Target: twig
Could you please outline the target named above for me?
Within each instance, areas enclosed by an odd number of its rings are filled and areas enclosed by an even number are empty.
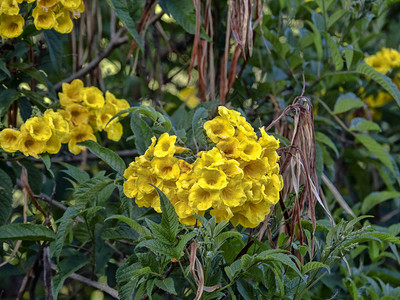
[[[116,290],[105,284],[102,284],[98,282],[93,281],[83,276],[76,273],[71,273],[68,277],[75,280],[79,281],[85,284],[95,288],[108,294],[114,298],[119,299],[117,290]],[[51,264],[51,268],[56,271],[57,271],[57,267],[55,264]]]
[[[62,87],[62,83],[66,82],[68,83],[87,74],[97,67],[102,60],[108,56],[109,56],[112,51],[117,47],[127,42],[128,40],[128,36],[121,37],[122,34],[125,33],[126,29],[125,27],[121,27],[115,35],[116,36],[112,36],[110,41],[106,48],[98,56],[88,63],[86,67],[81,69],[67,78],[61,81],[54,85],[54,90],[58,90]]]

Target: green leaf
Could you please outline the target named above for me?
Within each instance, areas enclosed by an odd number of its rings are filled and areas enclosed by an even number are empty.
[[[4,89],[4,88],[0,86],[0,117],[2,117],[8,110],[11,104],[18,99],[19,99],[20,95],[16,90],[10,89]]]
[[[196,141],[197,145],[205,145],[206,143],[206,139],[204,135],[203,129],[203,125],[205,121],[205,120],[208,116],[208,112],[205,108],[201,107],[196,110],[192,120],[192,125],[193,137]]]
[[[388,168],[395,174],[395,171],[392,164],[391,160],[389,156],[383,147],[383,146],[378,143],[373,139],[369,136],[363,135],[356,135],[356,139],[360,142],[373,154]]]
[[[400,92],[396,85],[394,84],[390,78],[382,74],[377,71],[372,67],[364,63],[363,63],[359,65],[358,64],[356,71],[361,74],[365,75],[365,76],[370,78],[382,86],[395,100],[400,107]]]
[[[174,285],[174,280],[170,277],[167,278],[162,280],[157,279],[155,280],[155,284],[157,287],[170,294],[177,295]]]
[[[154,240],[146,240],[139,243],[136,247],[139,248],[144,247],[155,253],[164,255],[168,257],[169,258],[179,258],[176,249],[157,240],[153,239]]]
[[[341,95],[337,100],[334,107],[334,114],[340,114],[356,108],[364,107],[364,103],[357,97],[352,93],[346,93],[348,94]]]
[[[367,212],[378,204],[379,204],[385,201],[398,197],[400,197],[400,192],[394,191],[383,191],[379,192],[374,192],[368,195],[362,202],[361,210],[363,214]]]
[[[9,77],[11,77],[11,75],[4,61],[0,60],[0,70],[1,70]]]
[[[160,198],[160,202],[161,206],[162,214],[161,226],[166,230],[168,231],[170,238],[171,241],[176,239],[176,236],[179,230],[179,220],[178,216],[175,211],[175,209],[171,202],[169,200],[161,190],[154,186],[153,186],[157,191]]]
[[[2,169],[0,169],[0,225],[4,225],[8,220],[12,210],[13,186],[13,184],[11,179],[6,172]]]
[[[214,251],[218,250],[225,242],[227,239],[232,238],[236,238],[240,240],[242,237],[242,235],[238,232],[231,231],[227,231],[220,234],[218,236],[214,238],[214,242],[213,247]]]
[[[382,241],[391,243],[395,244],[400,245],[400,240],[392,235],[388,233],[378,232],[371,232],[367,234],[376,238],[377,238]]]
[[[344,65],[342,57],[339,51],[339,49],[336,43],[328,33],[327,34],[326,32],[325,37],[328,41],[330,47],[331,53],[332,58],[334,63],[335,69],[337,71],[343,70],[342,69]]]
[[[352,120],[350,125],[349,130],[356,131],[374,131],[379,132],[381,131],[380,127],[377,123],[361,118],[357,117]]]
[[[43,225],[35,224],[27,224],[15,223],[13,224],[4,225],[0,227],[0,240],[16,240],[37,241],[55,241],[55,233]]]
[[[97,143],[93,141],[89,140],[86,141],[78,143],[86,147],[94,154],[109,165],[109,166],[120,174],[123,175],[124,172],[126,168],[126,165],[122,158],[118,156],[115,152],[111,150],[101,146]]]
[[[54,249],[53,256],[57,257],[57,259],[60,255],[64,244],[65,239],[71,228],[74,221],[75,217],[79,215],[79,212],[73,208],[72,207],[68,207],[61,218],[56,222],[59,223],[56,234],[56,240],[54,243]]]
[[[64,167],[68,169],[66,170],[62,170],[62,172],[63,172],[71,177],[78,182],[84,182],[90,179],[90,177],[88,173],[84,171],[79,168],[72,165],[66,163],[60,162],[60,164]]]
[[[145,227],[141,225],[134,220],[128,217],[121,215],[113,215],[104,220],[106,221],[112,219],[116,219],[121,221],[125,223],[131,227],[134,230],[142,237],[151,236],[151,234],[149,230]]]
[[[161,224],[158,224],[146,218],[146,223],[151,231],[155,238],[156,239],[167,245],[169,245],[174,246],[176,242],[176,239],[170,239],[170,236],[167,230],[165,230]]]
[[[339,157],[339,153],[336,146],[335,145],[331,139],[326,135],[320,132],[315,132],[315,136],[316,140],[326,145],[332,149],[335,153],[337,157]]]
[[[352,49],[345,49],[344,53],[345,55],[346,65],[348,70],[352,69],[351,68],[354,55],[354,50]]]
[[[144,44],[137,31],[134,21],[130,15],[128,8],[127,3],[125,0],[107,0],[107,1],[110,6],[115,12],[118,17],[128,30],[128,31],[136,41],[139,46],[142,50],[142,52],[144,48]]]
[[[153,131],[152,130],[146,122],[141,118],[140,114],[135,112],[131,114],[131,121],[130,125],[135,137],[135,142],[136,148],[141,156],[142,155],[143,155],[151,143],[151,139],[154,135]]]
[[[66,258],[61,261],[58,267],[59,273],[53,277],[53,281],[52,290],[53,299],[58,299],[58,294],[61,289],[63,286],[65,280],[73,273],[80,269],[84,266],[89,262],[87,258],[85,256],[77,255],[73,255],[75,256],[70,256]]]
[[[54,30],[44,30],[43,32],[46,43],[47,44],[50,56],[51,64],[54,69],[55,72],[59,72],[61,68],[63,55],[63,46],[62,35]]]
[[[49,154],[45,153],[39,155],[43,162],[47,170],[51,175],[54,179],[55,177],[55,176],[52,170],[51,169],[51,160]]]
[[[272,254],[268,254],[265,258],[267,260],[269,260],[274,259],[272,260],[278,261],[294,270],[303,280],[305,280],[303,275],[301,273],[297,266],[290,257],[292,257],[290,255],[282,253],[270,253]]]
[[[329,29],[331,27],[339,20],[345,15],[349,12],[348,11],[344,9],[341,9],[337,10],[328,18],[327,23],[327,28]]]
[[[320,33],[313,23],[308,20],[306,20],[306,22],[311,28],[314,34],[313,35],[313,41],[317,51],[318,60],[321,61],[323,56],[322,42]]]
[[[195,34],[196,30],[196,18],[193,3],[191,0],[160,0],[159,3],[164,12],[168,14],[173,17],[180,26],[187,32],[191,34]]]

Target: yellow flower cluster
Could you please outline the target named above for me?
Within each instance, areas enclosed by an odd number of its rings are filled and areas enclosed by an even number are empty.
[[[62,143],[67,142],[70,130],[69,124],[60,113],[56,112],[51,109],[45,111],[44,116],[39,116],[30,118],[23,124],[19,130],[8,128],[5,129],[0,132],[0,147],[7,152],[12,153],[19,151],[25,155],[37,158],[39,154],[46,152],[53,154],[59,152]]]
[[[252,126],[238,112],[219,106],[219,116],[205,123],[204,128],[208,137],[216,145],[211,150],[199,152],[196,160],[192,165],[173,156],[186,148],[176,147],[176,136],[170,136],[165,132],[158,140],[152,137],[152,143],[144,155],[137,157],[125,171],[124,176],[127,180],[124,184],[124,193],[129,197],[134,199],[139,206],[153,207],[157,212],[161,212],[159,198],[156,191],[150,184],[159,188],[169,199],[174,206],[181,223],[189,225],[195,224],[196,220],[193,215],[204,215],[205,211],[210,209],[210,214],[216,216],[218,223],[222,220],[230,221],[235,225],[240,224],[245,227],[256,227],[270,211],[270,206],[277,203],[279,199],[279,192],[283,186],[283,181],[279,173],[278,156],[276,150],[279,146],[279,141],[265,132],[264,128],[259,129],[262,137],[258,138]]]
[[[85,10],[83,0],[4,0],[0,0],[0,36],[3,38],[15,38],[22,34],[25,22],[24,18],[20,14],[20,9],[19,5],[24,1],[29,3],[36,2],[36,6],[33,10],[32,14],[35,26],[38,30],[43,29],[49,29],[53,28],[60,33],[68,33],[72,31],[73,25],[71,18],[79,18],[81,13]]]
[[[82,80],[77,79],[69,83],[63,83],[62,88],[63,92],[58,94],[60,100],[61,108],[57,111],[69,122],[70,132],[68,141],[69,151],[75,155],[85,148],[76,144],[79,142],[89,140],[97,141],[93,132],[106,130],[108,139],[115,141],[119,141],[123,133],[123,128],[120,122],[118,122],[118,118],[113,119],[107,126],[107,124],[113,116],[122,110],[129,108],[129,103],[123,99],[118,99],[111,93],[107,91],[105,97],[100,89],[93,87],[84,87]]]
[[[39,154],[47,152],[51,154],[59,153],[62,143],[68,143],[68,148],[71,153],[78,154],[86,148],[76,144],[87,140],[97,141],[94,132],[105,130],[109,139],[117,141],[122,137],[123,129],[117,118],[113,120],[105,127],[112,117],[120,111],[129,108],[129,103],[123,99],[116,99],[112,93],[107,92],[105,98],[100,90],[95,87],[84,87],[82,80],[75,80],[70,84],[64,83],[62,87],[63,91],[59,96],[62,108],[55,111],[51,109],[46,110],[43,116],[38,116],[30,118],[21,126],[20,130],[6,128],[0,132],[0,147],[7,152],[12,153],[19,151],[25,155],[37,158]]]
[[[370,65],[371,66],[379,72],[383,74],[386,74],[391,68],[395,68],[400,67],[400,53],[396,50],[395,49],[383,48],[378,52],[374,55],[369,56],[365,60],[366,64]]]

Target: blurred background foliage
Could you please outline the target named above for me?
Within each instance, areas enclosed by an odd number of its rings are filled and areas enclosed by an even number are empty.
[[[104,134],[96,134],[100,144],[115,151],[128,163],[151,144],[149,137],[171,131],[194,150],[203,150],[202,134],[198,129],[207,118],[214,116],[216,105],[221,103],[241,111],[255,128],[268,125],[284,112],[285,116],[269,131],[281,139],[282,157],[287,157],[293,134],[300,125],[303,138],[295,146],[308,151],[306,159],[294,163],[312,166],[317,193],[337,224],[367,214],[374,216],[362,222],[378,232],[398,236],[400,232],[400,123],[399,66],[390,66],[384,75],[363,61],[384,48],[399,50],[400,2],[393,0],[339,0],[220,1],[162,0],[156,1],[86,0],[86,12],[76,21],[72,33],[64,35],[51,30],[39,31],[28,24],[19,38],[0,40],[0,114],[2,127],[17,127],[37,110],[59,107],[58,93],[63,82],[81,78],[87,87],[93,85],[127,100],[133,107],[141,105],[149,108],[123,119],[124,135],[119,143],[108,141]],[[30,222],[43,223],[44,217],[31,203],[25,213],[21,179],[26,168],[30,187],[41,205],[47,207],[48,219],[61,223],[79,215],[66,206],[74,207],[79,199],[89,201],[72,231],[72,221],[65,223],[60,249],[56,249],[59,273],[53,279],[53,293],[63,299],[102,299],[110,296],[74,279],[66,279],[76,271],[94,281],[116,289],[125,280],[116,278],[117,270],[131,253],[138,239],[137,233],[124,223],[104,222],[107,217],[124,212],[133,219],[148,217],[160,219],[153,211],[130,207],[111,182],[121,180],[105,174],[112,170],[91,153],[73,157],[65,148],[51,159],[51,171],[41,161],[3,153],[0,163],[1,191],[1,225],[21,221],[25,215]],[[347,260],[339,259],[316,286],[311,280],[301,293],[300,282],[283,279],[285,292],[274,282],[272,293],[265,292],[268,282],[254,286],[242,280],[228,292],[238,299],[278,298],[293,299],[400,299],[400,258],[397,241],[381,238],[348,250]],[[288,168],[285,178],[284,206],[277,206],[260,239],[265,247],[288,249],[305,263],[300,250],[298,228],[294,221],[296,192],[303,188],[305,181],[294,182],[292,169]],[[12,299],[20,292],[24,277],[29,279],[29,299],[44,298],[45,283],[25,276],[30,269],[35,257],[44,250],[35,242],[24,241],[11,261],[0,269],[0,297]],[[318,226],[315,235],[317,250],[327,246],[326,231],[332,232],[329,219],[322,206],[308,203],[315,212]],[[306,116],[286,110],[299,95],[309,98],[304,107],[313,113],[313,128],[298,121]],[[239,228],[244,237],[222,248],[225,262],[231,263],[246,245],[247,234],[257,235]],[[4,243],[1,252],[4,261],[17,246],[16,240]],[[79,184],[90,180],[96,177],[96,188],[85,194]],[[307,210],[303,206],[300,210],[304,232],[311,226]],[[173,292],[159,283],[157,292]],[[322,261],[321,252],[307,260]],[[53,200],[64,204],[60,206],[46,206]],[[315,134],[315,142],[307,136],[311,129]],[[283,230],[282,220],[292,226]],[[290,237],[293,243],[291,247],[284,241]],[[24,17],[29,21],[31,17],[27,11]],[[133,120],[141,121],[140,129]]]

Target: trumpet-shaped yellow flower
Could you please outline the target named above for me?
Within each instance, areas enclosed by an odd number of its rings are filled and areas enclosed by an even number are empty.
[[[242,115],[238,112],[233,110],[230,110],[223,106],[219,106],[218,109],[219,115],[223,118],[229,121],[229,122],[235,126],[237,125],[240,116]]]
[[[77,10],[82,4],[82,0],[60,0],[61,4],[68,9],[70,9]]]
[[[121,139],[123,132],[123,127],[121,123],[117,122],[112,122],[106,127],[105,132],[106,130],[107,134],[108,139],[115,141],[119,141]]]
[[[30,135],[28,131],[22,131],[20,135],[18,137],[18,149],[26,156],[32,156],[36,158],[40,158],[39,157],[38,155],[44,152],[46,144],[46,142],[36,140]]]
[[[17,0],[2,0],[0,4],[0,16],[1,14],[10,15],[18,15],[20,10],[18,4]]]
[[[34,117],[29,119],[25,122],[24,126],[21,127],[21,131],[22,131],[26,130],[34,139],[41,142],[45,142],[49,140],[52,135],[52,130],[50,126],[47,118],[43,117]]]
[[[73,27],[73,23],[70,16],[70,12],[67,10],[63,9],[56,14],[56,21],[54,27],[55,30],[63,34],[69,33],[72,31]]]
[[[241,167],[244,173],[245,177],[249,177],[254,179],[258,179],[262,177],[262,176],[266,174],[267,170],[266,166],[263,160],[259,159],[255,160],[241,163]]]
[[[222,160],[222,161],[215,164],[215,166],[223,172],[225,173],[225,175],[229,177],[242,178],[244,174],[242,169],[240,168],[240,164],[237,160],[231,159],[227,160]]]
[[[157,177],[152,171],[153,170],[144,170],[139,174],[138,175],[137,186],[140,193],[150,194],[154,191],[154,187],[152,185],[156,186],[160,188],[161,186],[161,182]]]
[[[224,140],[220,140],[216,145],[219,150],[223,153],[225,157],[232,158],[238,158],[239,156],[239,150],[238,145],[239,147],[239,142],[236,138],[232,137],[231,137]]]
[[[167,133],[163,133],[160,137],[154,149],[154,156],[160,158],[168,156],[172,157],[174,155],[175,151],[175,145],[177,137],[175,136],[169,136],[169,134]]]
[[[177,96],[181,100],[186,103],[186,104],[189,108],[193,108],[197,106],[200,102],[200,98],[197,97],[198,90],[197,88],[192,86],[193,87],[188,87],[180,91]]]
[[[148,148],[144,154],[144,157],[148,159],[151,159],[154,155],[154,150],[157,139],[157,138],[153,136],[151,139],[151,144]]]
[[[73,127],[70,133],[69,138],[68,147],[70,152],[76,155],[80,153],[82,150],[86,150],[86,147],[77,145],[77,143],[88,140],[91,140],[96,141],[96,137],[94,136],[92,128],[88,125],[84,123],[82,123],[77,126]]]
[[[0,132],[0,148],[4,149],[6,152],[13,153],[19,150],[18,140],[19,134],[20,136],[20,131],[8,128],[6,128]]]
[[[240,224],[245,227],[250,228],[255,228],[264,220],[266,216],[270,211],[270,203],[263,201],[256,203],[249,202],[245,202],[241,207],[237,209],[233,209],[234,215],[231,220],[232,224],[236,226]]]
[[[255,141],[251,139],[246,139],[241,141],[238,147],[239,151],[239,157],[245,161],[248,161],[255,160],[259,158],[260,158],[262,151],[261,145]]]
[[[225,173],[218,169],[212,168],[203,168],[201,171],[200,176],[198,179],[198,185],[203,189],[211,191],[220,190],[226,187],[228,183],[226,174]]]
[[[390,65],[383,55],[372,55],[366,58],[365,59],[365,63],[373,67],[374,69],[383,74],[385,74],[389,71],[391,66]]]
[[[73,104],[66,107],[66,111],[69,113],[71,121],[72,121],[74,125],[85,124],[87,124],[89,119],[89,112],[87,108],[79,104]]]
[[[88,87],[83,89],[83,100],[86,105],[91,108],[95,108],[96,109],[101,108],[104,106],[105,100],[103,94],[98,88],[94,87]]]
[[[151,163],[153,168],[154,168],[155,174],[157,174],[161,179],[166,180],[174,180],[176,181],[179,177],[180,173],[180,169],[178,163],[178,159],[173,157],[167,157],[165,158],[154,158]]]
[[[243,181],[239,180],[231,180],[225,188],[221,189],[220,194],[220,198],[225,206],[230,207],[236,207],[243,204],[246,200],[246,195],[244,192],[241,182]]]
[[[218,116],[211,120],[204,123],[204,128],[206,131],[207,136],[211,139],[212,142],[216,143],[221,139],[226,139],[234,136],[235,130],[233,126],[231,125],[229,121],[219,116]]]
[[[53,7],[54,5],[58,3],[58,0],[37,0],[37,7],[38,7],[46,9]]]
[[[128,180],[124,182],[123,186],[123,190],[125,195],[130,198],[134,198],[136,197],[138,193],[137,184],[137,178],[139,177],[133,177],[133,176],[128,179]],[[125,174],[124,175],[125,177]]]
[[[37,30],[44,29],[50,29],[55,25],[56,21],[56,17],[53,11],[49,9],[45,9],[37,6],[34,10],[33,9],[32,15],[34,19],[34,23]]]
[[[65,96],[70,101],[65,104],[61,103],[63,106],[67,106],[70,102],[79,102],[83,100],[82,91],[83,93],[84,86],[83,82],[79,79],[74,79],[70,84],[66,83],[62,83],[62,89],[63,93],[58,93],[60,97],[60,94],[66,95]]]
[[[107,90],[105,99],[106,103],[108,103],[113,107],[114,111],[113,115],[120,111],[127,109],[130,107],[129,103],[124,99],[117,99],[113,94],[108,91]],[[123,117],[128,115],[128,113],[120,115]]]
[[[212,207],[213,203],[218,201],[219,199],[219,191],[207,190],[203,189],[200,185],[196,183],[193,186],[190,190],[189,195],[189,205],[193,208],[197,210],[204,211]]]
[[[210,211],[211,216],[215,216],[216,218],[216,222],[226,221],[227,223],[233,216],[233,214],[230,208],[228,207],[223,206],[219,206],[215,208],[214,208],[211,210]]]
[[[399,67],[400,65],[400,53],[394,49],[383,48],[380,52],[382,53],[382,55],[386,60],[390,66],[395,67]]]
[[[61,113],[57,112],[55,112],[51,109],[49,109],[45,111],[44,116],[47,120],[50,127],[58,137],[60,141],[64,143],[68,141],[69,127],[69,123],[64,118]]]
[[[44,152],[47,152],[51,154],[55,154],[59,152],[61,148],[61,144],[60,139],[56,136],[58,135],[53,134],[50,138],[50,139],[46,141],[45,150]]]
[[[214,148],[209,151],[200,153],[197,155],[201,157],[194,163],[194,167],[196,175],[200,172],[201,172],[202,168],[215,166],[216,165],[220,165],[223,161],[223,157],[220,152],[217,148]]]
[[[25,24],[24,18],[20,15],[16,14],[18,15],[0,15],[0,36],[3,38],[13,38],[17,37],[22,34],[23,30],[24,22]]]

